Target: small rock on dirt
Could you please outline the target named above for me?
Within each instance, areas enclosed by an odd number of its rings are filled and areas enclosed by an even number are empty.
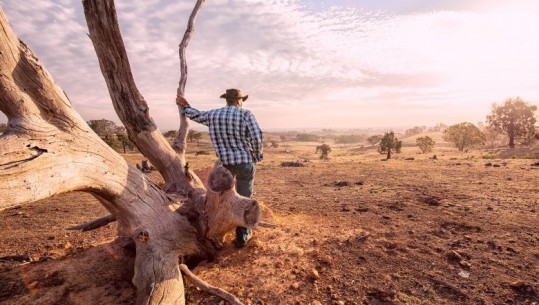
[[[458,274],[460,277],[468,279],[466,278],[469,278],[470,274],[470,272],[464,270],[460,270],[460,272]]]
[[[538,294],[535,290],[533,286],[531,284],[521,280],[519,280],[509,284],[509,286],[517,292],[521,294],[532,295],[536,296]]]
[[[456,261],[461,261],[463,258],[459,252],[453,250],[451,252],[450,250],[447,254],[448,259]]]
[[[337,182],[336,183],[335,181],[334,186],[341,187],[346,187],[351,185],[352,184],[348,181],[339,181]]]
[[[508,247],[505,249],[509,252],[516,254],[518,254],[518,251],[512,247]]]
[[[439,206],[441,203],[439,198],[435,197],[425,197],[427,198],[423,198],[423,202],[429,205],[434,206]]]
[[[27,254],[23,255],[16,255],[6,256],[0,257],[0,262],[23,262],[31,262],[32,260],[32,258]]]
[[[28,285],[29,290],[30,289],[32,289],[36,288],[39,283],[38,281],[34,281]]]
[[[302,163],[295,161],[297,162],[282,162],[281,165],[283,167],[303,167],[306,165]]]

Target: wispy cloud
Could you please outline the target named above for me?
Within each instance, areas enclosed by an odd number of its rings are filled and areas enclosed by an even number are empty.
[[[531,1],[498,2],[489,6],[482,2],[456,1],[415,1],[415,10],[406,10],[390,1],[325,1],[326,5],[314,5],[314,1],[278,0],[244,0],[238,1],[216,0],[207,2],[199,14],[193,37],[187,50],[189,73],[186,93],[192,104],[203,110],[222,106],[223,101],[217,98],[226,88],[239,87],[251,96],[246,106],[255,113],[264,127],[365,127],[398,120],[400,125],[424,125],[439,122],[475,121],[483,120],[493,102],[501,101],[509,96],[519,95],[535,103],[539,102],[539,59],[539,38],[534,32],[539,26],[537,5]],[[30,6],[22,1],[0,1],[16,32],[34,50],[58,83],[68,94],[76,107],[86,119],[107,118],[116,120],[87,31],[79,0],[35,0]],[[137,0],[133,1],[117,1],[120,24],[137,84],[148,102],[155,121],[164,130],[178,128],[178,119],[174,100],[179,74],[178,44],[182,38],[193,1]]]

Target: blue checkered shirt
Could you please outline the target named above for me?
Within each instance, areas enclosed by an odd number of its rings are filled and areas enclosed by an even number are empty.
[[[183,109],[183,113],[191,120],[209,127],[209,133],[218,158],[224,165],[234,165],[246,163],[255,163],[263,159],[263,133],[258,124],[253,114],[248,110],[234,106],[228,106],[221,108],[208,111],[200,111],[187,105]]]

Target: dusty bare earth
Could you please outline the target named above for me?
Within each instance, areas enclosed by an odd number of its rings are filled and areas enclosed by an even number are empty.
[[[443,147],[428,155],[417,154],[417,148],[408,147],[395,159],[384,161],[374,148],[350,145],[334,146],[329,160],[319,160],[314,153],[316,143],[285,142],[277,148],[266,148],[265,161],[258,165],[255,196],[273,210],[274,217],[265,219],[275,224],[277,228],[257,228],[253,239],[245,249],[235,249],[231,243],[231,235],[216,261],[200,263],[193,272],[209,283],[232,292],[245,304],[456,304],[539,304],[539,172],[538,159],[497,159],[495,155],[508,157],[506,151],[458,153]],[[116,224],[86,233],[70,231],[65,228],[108,214],[90,194],[73,192],[0,212],[0,304],[133,304],[135,291],[132,285],[134,250],[122,239],[115,240]],[[225,304],[222,300],[197,289],[187,281],[187,304]],[[192,146],[187,156],[193,168],[206,169],[216,159],[211,155],[193,155],[198,150],[212,151],[210,146]],[[304,167],[282,167],[284,161],[298,161]],[[142,155],[130,154],[125,156],[129,162],[140,162]],[[154,179],[159,180],[158,173],[150,173]]]

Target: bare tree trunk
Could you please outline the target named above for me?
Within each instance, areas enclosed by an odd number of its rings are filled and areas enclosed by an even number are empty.
[[[84,7],[90,33],[115,110],[127,129],[130,139],[160,172],[165,180],[165,192],[127,162],[96,135],[73,108],[69,100],[31,51],[12,31],[5,15],[0,8],[0,109],[8,118],[7,128],[0,138],[0,210],[16,205],[34,201],[65,192],[79,190],[91,192],[118,221],[121,232],[135,241],[137,250],[133,283],[138,290],[137,304],[185,304],[184,289],[178,263],[178,256],[202,255],[206,257],[212,254],[211,241],[220,240],[230,226],[256,227],[260,213],[257,201],[239,196],[230,184],[218,181],[232,181],[230,173],[217,169],[210,184],[219,191],[209,191],[207,200],[203,185],[194,174],[186,171],[183,156],[177,155],[161,134],[150,117],[148,106],[134,83],[120,33],[112,0],[83,0]],[[216,201],[226,204],[209,204]]]
[[[514,149],[515,145],[514,143],[515,135],[515,128],[513,123],[510,123],[508,128],[509,144],[510,149]]]
[[[194,29],[194,24],[198,13],[205,0],[197,0],[194,8],[190,16],[187,27],[182,40],[179,46],[180,68],[180,75],[181,73],[179,84],[177,91],[177,96],[185,96],[185,88],[188,74],[186,56],[186,50]],[[181,110],[181,106],[178,107],[180,118],[180,127],[173,144],[174,149],[178,152],[179,155],[184,156],[186,148],[186,139],[188,134],[189,120]]]
[[[151,163],[158,169],[165,181],[165,191],[170,192],[177,192],[181,190],[189,190],[195,187],[203,188],[203,185],[193,173],[185,174],[185,163],[183,154],[179,155],[175,152],[164,137],[159,131],[150,116],[148,105],[136,87],[132,74],[120,31],[113,1],[109,0],[103,1],[83,0],[84,11],[90,34],[100,65],[104,77],[115,109],[120,119],[126,128],[129,136],[143,155],[147,156]],[[194,177],[193,180],[183,179],[181,174],[188,177]]]

